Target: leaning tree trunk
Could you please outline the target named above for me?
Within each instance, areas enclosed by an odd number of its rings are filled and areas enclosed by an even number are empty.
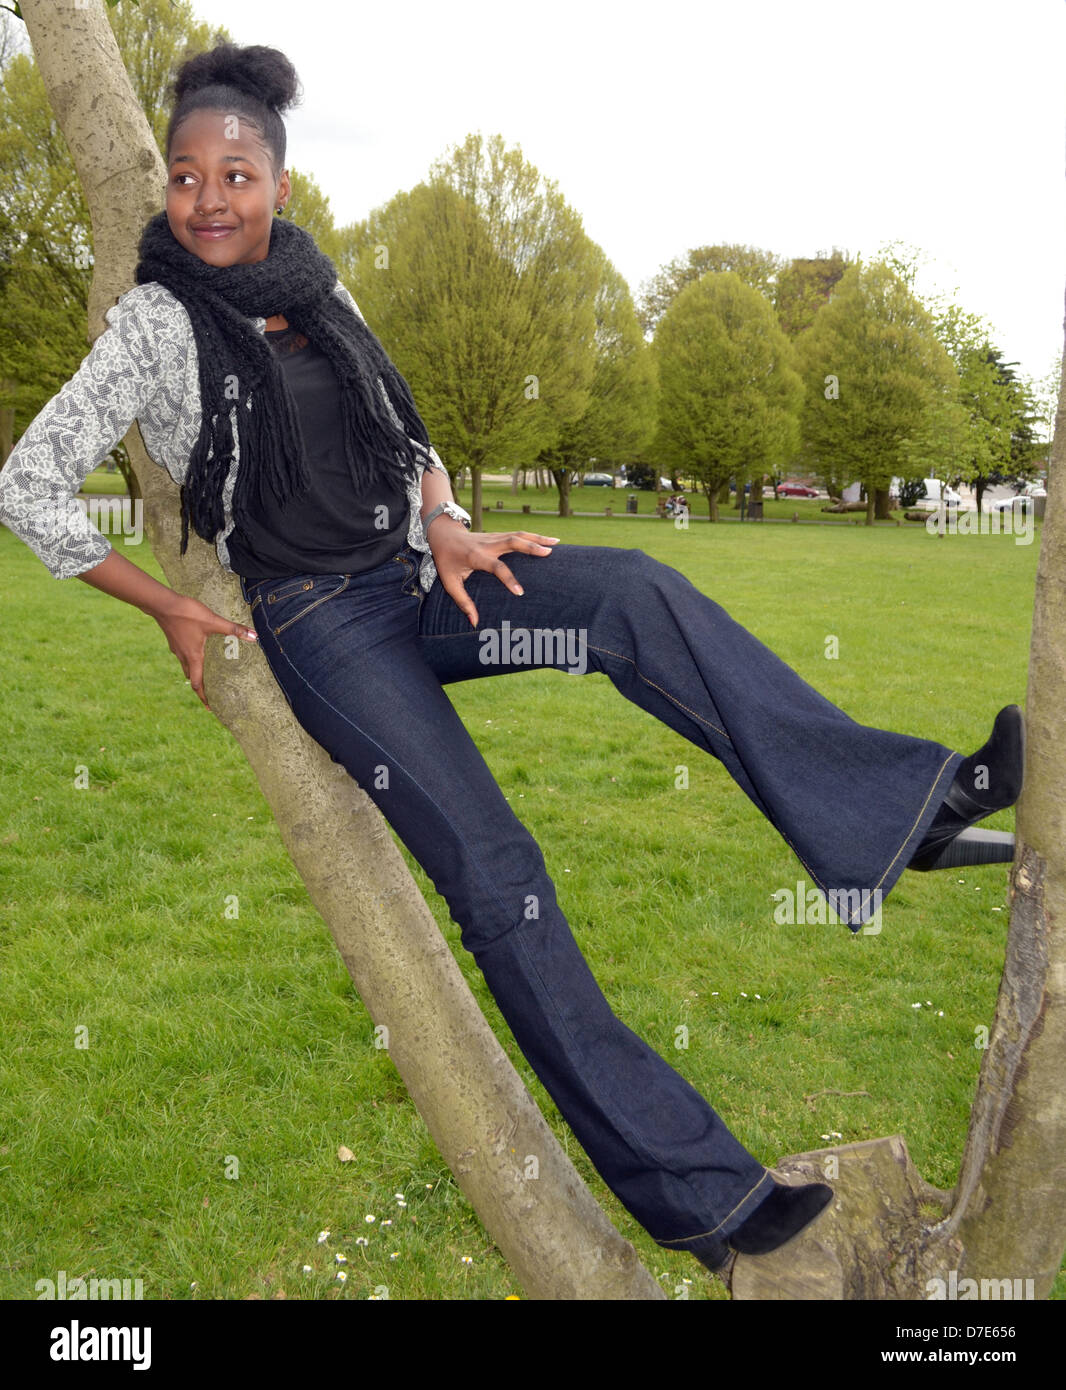
[[[221,637],[208,639],[204,684],[212,710],[235,736],[254,769],[292,859],[333,936],[372,1020],[387,1028],[388,1050],[443,1158],[529,1296],[559,1299],[657,1299],[665,1296],[599,1207],[560,1147],[482,1015],[376,807],[354,782],[296,723],[258,648],[244,645],[227,661]],[[162,203],[166,173],[99,0],[71,6],[48,0],[22,0],[21,7],[48,97],[72,154],[93,219],[95,262],[89,317],[91,331],[104,329],[103,309],[131,285],[139,232]],[[142,490],[148,538],[170,584],[234,621],[251,623],[235,577],[223,571],[212,548],[193,536],[182,560],[176,487],[147,456],[135,426],[126,439]],[[537,1181],[523,1180],[527,1155],[540,1161]]]
[[[968,1297],[1046,1298],[1061,1266],[1066,1245],[1066,768],[1061,755],[1066,707],[1066,496],[1061,480],[1066,464],[1066,361],[1064,357],[1037,576],[1026,710],[1027,744],[1024,791],[1017,808],[1016,854],[1010,882],[1011,916],[997,1007],[984,1054],[958,1181],[951,1193],[930,1188],[914,1169],[901,1136],[791,1156],[777,1166],[795,1181],[830,1178],[838,1195],[832,1212],[780,1252],[757,1259],[736,1258],[731,1283],[734,1298],[928,1298],[936,1280]]]

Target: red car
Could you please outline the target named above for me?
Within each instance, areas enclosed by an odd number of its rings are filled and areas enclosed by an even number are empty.
[[[780,497],[785,496],[792,497],[815,498],[819,495],[817,490],[801,484],[786,483],[778,486],[777,495]]]

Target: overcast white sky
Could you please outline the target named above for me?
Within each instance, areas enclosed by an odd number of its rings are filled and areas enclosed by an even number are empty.
[[[317,0],[192,0],[198,17],[227,27],[236,42],[278,46],[293,60],[304,87],[304,103],[288,117],[290,164],[311,174],[329,197],[337,224],[353,222],[425,177],[433,160],[474,130],[500,134],[557,185],[636,294],[661,264],[697,245],[739,241],[791,256],[841,248],[868,256],[893,238],[920,248],[933,262],[920,287],[959,288],[962,305],[992,321],[1000,348],[1029,376],[1045,376],[1062,347],[1066,266],[1066,3],[1058,0],[655,0],[637,5],[580,0],[388,0],[382,3],[322,3]]]

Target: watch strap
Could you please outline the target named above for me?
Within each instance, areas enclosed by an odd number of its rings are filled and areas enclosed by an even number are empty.
[[[470,530],[470,521],[466,514],[459,509],[455,503],[446,501],[437,505],[424,520],[422,524],[424,534],[428,532],[429,525],[441,514],[447,514],[460,521],[466,528]]]

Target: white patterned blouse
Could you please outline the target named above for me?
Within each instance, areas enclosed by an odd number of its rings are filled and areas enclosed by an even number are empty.
[[[148,454],[179,484],[183,482],[201,426],[198,356],[191,321],[179,300],[163,286],[153,281],[127,291],[105,314],[108,323],[77,371],[26,428],[0,473],[0,520],[35,552],[56,579],[74,577],[103,562],[112,545],[92,522],[76,498],[83,479],[106,458],[136,419]],[[416,481],[407,488],[410,504],[409,545],[423,553],[419,581],[427,592],[437,575],[421,523],[421,476],[425,467],[445,468],[435,450],[412,441],[420,460]],[[239,441],[235,406],[231,413],[237,445],[223,492],[224,525],[214,539],[219,561],[231,573],[226,538],[233,529],[232,498],[239,467]],[[339,281],[333,291],[362,318],[354,299]],[[403,428],[380,376],[377,382],[395,424]],[[264,333],[265,318],[250,320]]]

